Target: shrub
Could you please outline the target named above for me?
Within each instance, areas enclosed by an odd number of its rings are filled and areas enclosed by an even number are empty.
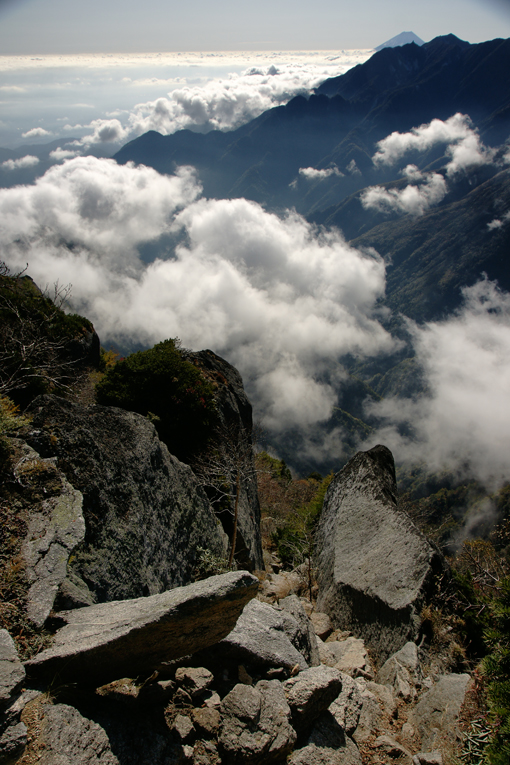
[[[188,461],[193,453],[204,447],[216,424],[216,411],[212,386],[197,367],[185,359],[178,340],[168,339],[145,351],[139,351],[107,368],[103,378],[96,386],[97,400],[102,404],[117,406],[149,417],[157,429],[160,437],[168,446],[171,452],[184,461]]]

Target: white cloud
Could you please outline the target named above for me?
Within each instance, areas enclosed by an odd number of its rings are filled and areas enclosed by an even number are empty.
[[[390,165],[394,164],[410,151],[425,151],[437,144],[448,144],[447,151],[451,159],[447,166],[447,174],[451,175],[486,164],[491,163],[495,155],[495,151],[484,146],[481,142],[477,131],[473,129],[469,116],[457,113],[445,121],[434,119],[430,123],[419,126],[406,133],[394,132],[377,143],[378,150],[372,159],[375,165]]]
[[[361,172],[357,166],[356,162],[353,158],[348,164],[345,169],[352,175],[361,175]]]
[[[322,180],[332,176],[343,176],[343,174],[336,165],[334,165],[325,169],[318,169],[311,167],[303,168],[299,168],[299,174],[306,179],[311,181],[318,180]]]
[[[58,148],[50,152],[49,157],[55,161],[59,161],[75,157],[80,153],[75,150],[63,149],[59,146]]]
[[[501,218],[495,219],[488,223],[487,226],[489,230],[496,230],[501,228],[510,222],[510,211],[507,211]]]
[[[363,207],[385,213],[395,212],[405,214],[422,215],[432,206],[441,202],[448,190],[444,177],[438,173],[421,174],[414,165],[408,165],[405,172],[407,177],[413,180],[424,180],[420,185],[409,185],[402,189],[387,189],[383,186],[377,186],[369,187],[362,192],[360,199]]]
[[[10,171],[32,167],[38,164],[40,160],[38,157],[31,155],[25,155],[24,157],[17,159],[10,159],[5,161],[0,165],[4,169]]]
[[[201,86],[188,86],[172,90],[167,96],[137,105],[129,119],[129,127],[135,135],[154,130],[166,135],[181,129],[192,127],[226,130],[233,129],[249,121],[272,107],[286,103],[295,95],[307,95],[326,78],[327,73],[324,67],[310,64],[282,64],[276,66],[252,67],[239,74],[232,74],[225,78],[207,82]]]
[[[86,127],[94,129],[92,134],[87,135],[78,140],[76,144],[87,146],[103,143],[119,143],[127,138],[130,132],[129,129],[125,129],[118,119],[95,119]]]
[[[370,411],[387,421],[371,441],[384,443],[392,449],[398,461],[411,464],[424,460],[431,471],[449,468],[461,477],[474,476],[492,490],[502,485],[510,476],[510,318],[510,294],[499,290],[496,284],[485,279],[464,290],[464,304],[458,312],[442,322],[434,322],[419,326],[409,323],[418,362],[423,368],[431,396],[418,399],[386,399],[370,406]],[[400,424],[409,424],[416,434],[414,439],[400,435]]]
[[[211,200],[199,198],[200,188],[191,168],[181,168],[176,176],[161,176],[148,167],[119,166],[110,160],[81,157],[54,166],[33,185],[0,190],[0,240],[6,260],[14,269],[29,262],[30,275],[44,286],[48,281],[72,282],[74,307],[90,318],[104,339],[129,338],[148,344],[178,335],[185,346],[197,349],[209,347],[239,367],[265,426],[275,431],[288,426],[310,426],[329,417],[336,397],[330,369],[338,369],[338,358],[346,353],[375,354],[393,349],[394,342],[377,320],[376,301],[384,293],[385,273],[383,260],[374,254],[364,254],[347,245],[338,231],[319,231],[292,211],[280,217],[245,199]],[[138,248],[162,237],[160,258],[145,264]]]
[[[51,132],[44,129],[45,128],[38,127],[21,134],[23,138],[32,138],[50,136]]]

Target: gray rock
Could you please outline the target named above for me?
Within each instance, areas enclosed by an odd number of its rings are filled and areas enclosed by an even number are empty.
[[[44,704],[39,741],[39,746],[44,750],[38,765],[153,765],[158,762],[167,765],[179,765],[183,762],[182,747],[171,740],[170,732],[152,725],[150,717],[131,714],[124,708],[116,716],[114,712],[105,715],[92,710],[84,712],[65,704]]]
[[[384,660],[410,640],[415,640],[418,635],[422,607],[433,587],[435,574],[445,570],[446,565],[440,553],[430,545],[405,513],[397,508],[395,473],[391,452],[385,446],[377,446],[366,452],[359,452],[334,478],[326,494],[316,539],[319,592],[317,607],[328,614],[335,626],[350,630],[363,639],[379,659]]]
[[[78,681],[84,684],[96,686],[127,675],[133,677],[145,673],[150,674],[164,663],[192,653],[215,643],[230,632],[246,602],[256,594],[258,580],[247,572],[231,572],[150,597],[102,604],[62,613],[67,625],[57,631],[52,647],[40,653],[25,665],[32,678],[53,678],[58,675],[61,682]]]
[[[348,675],[340,672],[342,681],[342,688],[341,692],[331,704],[329,710],[337,722],[345,731],[348,736],[352,735],[357,728],[363,704],[361,692],[356,681]]]
[[[296,731],[301,734],[309,728],[322,712],[326,710],[329,706],[340,693],[342,688],[341,673],[337,670],[323,666],[319,666],[302,671],[296,677],[290,678],[283,683],[284,692],[292,714],[292,723]]]
[[[1,628],[0,633],[0,711],[10,704],[25,679],[25,670],[19,659],[17,651],[13,640],[7,630]]]
[[[372,747],[383,750],[386,755],[392,759],[399,759],[399,762],[403,765],[407,763],[411,764],[411,756],[408,750],[390,736],[386,735],[382,735],[377,737]]]
[[[27,580],[32,583],[27,596],[27,616],[38,628],[43,625],[53,607],[59,587],[66,578],[68,561],[71,553],[85,539],[85,522],[82,510],[83,498],[81,492],[75,490],[62,474],[52,465],[50,460],[42,460],[39,454],[25,443],[23,450],[23,456],[15,468],[15,474],[23,475],[41,468],[55,470],[56,477],[61,485],[61,491],[31,508],[29,514],[27,535],[22,546],[22,553],[26,566]]]
[[[418,753],[414,756],[412,761],[414,765],[443,765],[443,759],[441,753],[437,751],[434,752]]]
[[[326,644],[328,650],[334,657],[335,662],[334,665],[337,669],[353,677],[362,676],[369,677],[373,677],[373,672],[365,645],[363,640],[353,637],[349,637],[340,641],[333,641]]]
[[[291,765],[361,765],[361,756],[357,746],[338,723],[330,712],[326,710],[318,719],[306,743],[305,747],[294,752],[288,762]]]
[[[362,700],[362,707],[357,727],[353,734],[353,738],[357,744],[365,743],[374,736],[384,735],[390,727],[390,719],[394,717],[397,707],[391,689],[385,686],[370,681],[360,683],[361,696]]]
[[[219,739],[219,743],[222,750],[222,761],[228,765],[238,763],[253,765],[271,763],[283,759],[292,749],[296,740],[296,733],[290,723],[290,710],[281,683],[276,680],[262,680],[255,687],[239,684],[223,699],[221,707],[222,723]]]
[[[331,621],[326,613],[313,611],[311,615],[310,619],[314,628],[316,635],[324,641],[331,633],[333,629]]]
[[[300,630],[295,639],[294,644],[305,658],[308,664],[312,667],[317,667],[321,664],[316,636],[313,625],[306,613],[302,603],[294,593],[279,601],[279,607],[288,613],[295,619],[299,626]]]
[[[252,408],[244,390],[242,378],[237,370],[233,366],[210,350],[188,353],[188,359],[201,369],[205,375],[215,386],[215,402],[220,421],[220,429],[233,426],[242,430],[251,444],[252,429]],[[264,568],[260,528],[260,509],[256,481],[243,479],[238,510],[237,537],[235,555],[238,565],[251,571]],[[220,520],[226,520],[226,515],[220,514]],[[249,472],[255,476],[254,465]]]
[[[361,765],[362,760],[359,752],[351,740],[346,739],[346,745],[337,748],[319,747],[314,744],[310,744],[293,752],[287,761],[287,765]]]
[[[380,669],[377,675],[377,682],[384,685],[388,685],[392,687],[396,695],[408,703],[416,698],[417,693],[416,688],[421,686],[422,675],[416,643],[410,642],[388,659]]]
[[[140,415],[112,407],[95,406],[85,407],[54,396],[40,396],[30,406],[33,430],[27,440],[44,457],[57,457],[60,469],[74,488],[83,493],[83,510],[86,526],[86,541],[75,551],[68,572],[87,584],[97,602],[134,598],[155,594],[190,582],[196,565],[197,547],[209,548],[215,555],[224,555],[227,539],[204,492],[190,468],[177,460],[160,440],[152,423]]]
[[[27,744],[27,729],[23,721],[7,728],[0,736],[0,763],[3,765],[8,765],[15,762],[22,754]]]
[[[409,716],[409,722],[418,731],[424,751],[441,750],[443,742],[454,742],[459,735],[458,720],[470,679],[469,674],[450,674],[441,676],[436,684],[423,694]]]
[[[230,634],[207,653],[207,663],[214,662],[253,665],[261,667],[283,667],[290,671],[296,666],[300,669],[308,669],[308,663],[295,645],[302,645],[303,635],[297,622],[291,615],[282,610],[278,610],[269,604],[253,599],[244,609],[235,627]]]

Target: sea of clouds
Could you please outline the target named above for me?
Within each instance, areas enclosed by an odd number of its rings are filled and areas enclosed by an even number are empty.
[[[159,174],[153,169],[90,156],[69,157],[62,152],[56,164],[31,185],[0,189],[0,241],[3,257],[14,271],[25,268],[40,286],[71,283],[73,308],[92,319],[101,337],[121,344],[129,340],[148,346],[164,338],[179,337],[186,348],[210,348],[240,368],[257,417],[274,437],[299,428],[305,436],[303,448],[319,458],[342,451],[342,433],[339,429],[317,441],[320,426],[330,418],[346,373],[340,361],[347,353],[362,358],[392,354],[402,346],[382,325],[386,312],[379,306],[385,290],[385,264],[376,252],[350,247],[339,231],[316,228],[290,209],[277,215],[246,199],[214,200],[205,199],[195,169],[183,166],[172,176]],[[446,466],[457,473],[474,475],[491,489],[503,484],[510,472],[510,296],[482,277],[479,283],[466,289],[461,309],[443,321],[409,326],[410,341],[426,377],[429,395],[418,399],[388,399],[368,407],[382,422],[375,438],[360,445],[364,449],[376,442],[386,443],[402,463],[424,460],[432,470]],[[442,200],[453,177],[485,164],[510,162],[510,153],[484,147],[466,115],[455,115],[444,122],[437,120],[404,134],[394,133],[379,143],[373,158],[375,167],[404,161],[408,150],[422,151],[443,142],[448,160],[443,172],[421,173],[415,165],[404,165],[405,189],[369,188],[362,197],[363,206],[419,215]],[[195,125],[216,125],[237,124],[253,107],[263,109],[262,90],[276,75],[268,71],[247,73],[236,83],[230,111],[225,85],[205,105],[190,92],[158,111],[156,101],[136,112],[141,120],[159,119],[172,130],[194,115]],[[488,237],[507,225],[509,213],[503,213],[485,228]],[[339,172],[334,168],[314,174],[310,167],[300,171],[314,180]],[[251,77],[259,83],[249,98],[238,97]],[[290,90],[268,87],[267,98],[277,100]],[[403,437],[402,424],[413,425],[415,438]],[[156,246],[157,257],[146,258],[147,246]]]

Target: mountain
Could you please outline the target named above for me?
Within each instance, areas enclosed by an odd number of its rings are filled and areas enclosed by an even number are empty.
[[[510,91],[506,75],[510,65],[510,40],[498,40],[472,45],[449,34],[419,46],[414,43],[394,48],[385,48],[342,76],[326,80],[309,99],[298,96],[285,105],[269,110],[235,131],[200,134],[185,130],[166,136],[151,131],[125,145],[114,157],[119,163],[134,162],[149,165],[161,172],[172,172],[177,164],[191,164],[197,168],[206,196],[215,198],[244,196],[273,208],[292,207],[306,215],[325,209],[368,185],[395,180],[398,172],[376,172],[371,159],[377,142],[393,131],[405,131],[436,118],[445,120],[457,112],[468,114],[479,129],[484,140],[493,145],[505,141],[510,131]],[[299,169],[309,167],[325,170],[334,166],[339,171],[325,180],[312,182],[300,175]]]
[[[376,52],[382,50],[383,48],[394,47],[402,46],[407,44],[414,43],[420,46],[424,44],[424,41],[420,38],[413,32],[402,32],[376,47],[375,50]]]

